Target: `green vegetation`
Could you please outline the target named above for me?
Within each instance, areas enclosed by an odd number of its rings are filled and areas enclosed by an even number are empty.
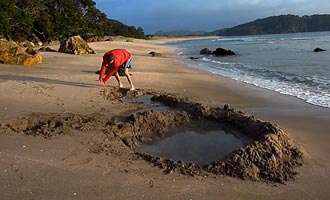
[[[17,41],[22,40],[38,41],[39,40],[43,41],[56,40],[68,37],[69,36],[78,34],[85,38],[92,36],[112,36],[119,35],[138,38],[145,38],[144,31],[141,27],[128,26],[116,20],[108,19],[106,15],[96,8],[94,0],[0,0],[0,36],[10,38]]]
[[[230,28],[218,30],[207,34],[210,35],[232,36],[239,35],[248,35],[271,34],[291,33],[304,32],[330,31],[330,15],[320,15],[304,16],[300,17],[296,15],[282,15],[278,16],[274,16],[262,19],[260,19],[247,23],[243,24]]]

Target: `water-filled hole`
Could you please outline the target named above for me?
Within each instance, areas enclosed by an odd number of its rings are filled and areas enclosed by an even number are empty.
[[[134,104],[141,105],[142,108],[137,111],[139,112],[143,112],[152,110],[164,112],[169,111],[175,111],[179,109],[172,108],[161,103],[156,101],[153,101],[151,100],[154,95],[152,95],[146,94],[148,95],[144,95],[134,98],[125,100],[126,103],[130,103]]]
[[[178,161],[181,160],[189,163],[208,164],[214,161],[221,160],[233,151],[245,146],[253,141],[252,139],[244,135],[233,127],[226,124],[221,124],[217,122],[206,121],[204,120],[182,128],[171,129],[164,133],[168,137],[154,139],[150,142],[146,142],[139,147],[136,151],[142,153],[148,153],[148,154]]]

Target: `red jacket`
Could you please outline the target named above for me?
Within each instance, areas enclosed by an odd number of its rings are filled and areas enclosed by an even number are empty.
[[[107,52],[103,55],[103,60],[100,73],[100,79],[103,78],[106,80],[112,76],[116,71],[117,73],[118,68],[129,59],[131,58],[131,55],[127,50],[123,49],[114,49]],[[110,64],[108,58],[108,54],[109,54],[112,53],[114,57],[114,62]],[[108,68],[109,66],[110,70],[106,76],[105,78],[104,77],[107,66]]]

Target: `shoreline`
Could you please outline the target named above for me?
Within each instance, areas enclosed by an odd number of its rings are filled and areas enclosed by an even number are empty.
[[[247,83],[235,80],[228,77],[213,74],[209,72],[204,70],[191,67],[183,64],[176,63],[197,72],[213,78],[211,79],[219,79],[218,82],[224,84],[219,89],[221,90],[225,88],[229,90],[229,99],[223,104],[227,103],[230,104],[234,107],[269,120],[278,119],[282,117],[287,117],[310,118],[314,118],[327,121],[328,119],[330,123],[330,108],[320,106],[309,103],[304,100],[297,97],[280,93],[275,91],[260,87]],[[275,110],[270,106],[277,106],[280,110]],[[208,93],[208,97],[216,95]],[[216,91],[219,90],[215,87],[212,91]]]
[[[185,49],[188,44],[190,48],[189,48],[179,53],[183,53],[182,58],[178,61],[192,68],[201,68],[214,74],[227,77],[234,80],[236,79],[254,86],[270,90],[272,90],[281,94],[293,96],[303,100],[310,104],[330,109],[330,107],[327,102],[326,90],[323,91],[316,88],[322,88],[321,85],[313,89],[307,90],[304,82],[300,84],[293,82],[287,82],[281,78],[269,82],[264,78],[270,74],[266,73],[265,72],[265,76],[255,77],[244,70],[236,69],[236,63],[235,65],[231,62],[237,62],[240,60],[237,56],[237,61],[235,57],[231,58],[224,58],[222,59],[207,57],[208,56],[199,55],[198,51],[204,47],[207,43],[207,46],[213,45],[217,44],[221,46],[220,43],[215,42],[215,40],[206,38],[198,42],[193,43],[189,42],[189,44],[184,43],[178,43],[168,43],[168,44],[178,48],[180,51],[180,45]],[[232,74],[222,70],[218,71],[216,66],[213,66],[212,62],[225,62],[229,67],[236,71]],[[317,79],[321,77],[315,78],[311,77],[306,74],[305,73],[306,79],[311,79],[317,85]],[[245,57],[247,53],[245,49],[244,55],[238,57]],[[295,76],[286,74],[286,76],[293,76],[290,78],[294,79]],[[245,74],[244,77],[237,73],[241,73]],[[255,73],[256,73],[260,73],[260,68]],[[207,62],[202,62],[205,58]],[[293,66],[298,70],[297,66]],[[228,59],[229,63],[226,63]],[[303,76],[301,80],[304,80]],[[189,59],[194,57],[194,59]],[[269,67],[264,67],[267,69]],[[300,89],[295,89],[300,87]]]
[[[2,173],[9,170],[14,165],[19,167],[19,171],[25,175],[25,182],[3,173],[1,185],[23,186],[23,189],[15,193],[13,188],[7,187],[2,187],[1,192],[11,198],[31,195],[36,198],[70,199],[74,193],[84,194],[81,199],[90,199],[92,194],[98,199],[110,195],[118,199],[139,199],[135,194],[143,193],[145,199],[181,199],[185,198],[200,199],[216,199],[221,195],[227,199],[235,199],[239,198],[250,199],[300,199],[305,197],[324,199],[329,196],[330,159],[327,155],[330,150],[327,142],[330,138],[328,134],[330,127],[330,109],[316,107],[294,97],[282,95],[272,91],[216,75],[175,62],[176,55],[170,55],[176,48],[157,45],[165,41],[155,41],[137,40],[127,43],[123,38],[110,42],[100,42],[88,44],[97,51],[96,55],[75,56],[66,54],[43,52],[44,63],[30,67],[1,65],[2,71],[0,77],[0,103],[2,112],[1,121],[9,120],[31,112],[52,113],[99,113],[112,116],[122,113],[122,109],[118,103],[105,100],[100,95],[102,89],[98,82],[95,72],[100,68],[101,58],[104,52],[113,48],[126,48],[132,53],[133,57],[132,63],[133,83],[138,88],[163,90],[170,93],[174,93],[203,102],[211,106],[222,106],[228,103],[233,107],[249,113],[265,121],[271,121],[287,131],[292,138],[306,150],[308,158],[303,166],[297,170],[300,172],[296,181],[290,181],[285,185],[274,187],[270,185],[241,180],[224,176],[204,180],[180,175],[175,173],[166,176],[159,173],[158,169],[142,161],[134,161],[134,165],[115,160],[107,161],[108,158],[101,155],[90,156],[78,142],[86,143],[87,135],[77,139],[66,135],[46,142],[41,138],[36,138],[13,135],[6,136],[1,134],[0,157],[4,160],[1,167]],[[163,57],[152,57],[147,54],[151,51],[162,53]],[[51,147],[45,157],[39,151],[48,145]],[[36,185],[42,183],[42,179],[48,180],[39,192]],[[106,87],[112,87],[116,85],[115,79],[111,78]],[[35,166],[41,166],[41,175],[35,175]],[[96,193],[90,194],[85,193],[86,188],[92,189]],[[54,187],[45,188],[53,185],[52,178],[57,183]],[[127,81],[123,80],[124,87],[128,87]],[[96,177],[91,181],[87,181],[89,177]],[[94,161],[85,162],[87,158]],[[17,174],[14,169],[11,175]],[[38,164],[29,160],[37,160]],[[73,178],[66,183],[68,177]],[[153,186],[149,188],[151,179]],[[63,150],[56,149],[59,145]],[[82,183],[74,185],[75,181]],[[32,190],[33,194],[26,194]]]

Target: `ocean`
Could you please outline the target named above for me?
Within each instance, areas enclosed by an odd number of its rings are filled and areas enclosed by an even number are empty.
[[[330,108],[330,32],[314,32],[310,33],[279,34],[269,35],[245,36],[222,36],[217,38],[194,40],[178,41],[165,44],[167,45],[174,46],[179,49],[176,53],[182,56],[176,61],[192,67],[207,71],[216,75],[227,77],[232,79],[275,91],[282,94],[294,96],[314,105]],[[200,49],[207,48],[213,51],[219,47],[233,51],[238,55],[225,57],[215,57],[211,55],[199,55]],[[317,47],[329,50],[322,52],[312,52]]]

